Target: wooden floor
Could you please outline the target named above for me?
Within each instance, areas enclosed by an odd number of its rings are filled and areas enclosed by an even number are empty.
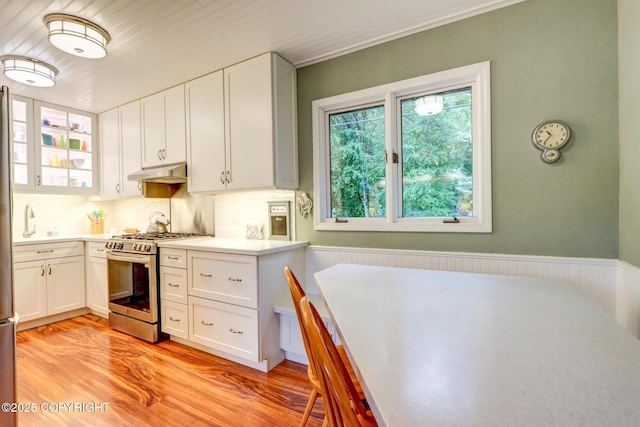
[[[19,413],[19,427],[38,426],[129,426],[134,427],[155,426],[298,426],[311,389],[306,376],[306,366],[287,360],[266,374],[171,341],[151,344],[110,329],[102,318],[90,314],[80,317],[20,332],[17,339],[18,377],[18,401],[35,409],[33,413]],[[322,398],[318,400],[307,426],[322,426]]]

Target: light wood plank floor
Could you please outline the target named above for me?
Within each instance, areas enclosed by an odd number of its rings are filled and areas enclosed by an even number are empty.
[[[18,379],[18,399],[21,404],[34,403],[35,412],[18,414],[19,427],[40,426],[128,426],[134,427],[155,426],[298,426],[311,389],[306,376],[306,366],[287,360],[266,374],[171,341],[151,344],[110,329],[105,319],[90,314],[72,319],[20,332],[17,337]],[[322,426],[322,399],[318,400],[307,426]],[[109,404],[100,411],[82,411],[103,402]],[[70,409],[59,404],[84,404]]]

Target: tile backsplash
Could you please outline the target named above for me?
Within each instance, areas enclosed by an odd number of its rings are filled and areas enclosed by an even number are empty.
[[[141,198],[101,201],[94,197],[19,193],[13,194],[13,229],[14,237],[22,236],[24,229],[24,211],[26,204],[31,204],[36,218],[29,219],[30,225],[36,224],[36,236],[46,236],[48,231],[57,230],[60,235],[91,233],[91,223],[85,214],[101,208],[106,214],[104,233],[121,234],[124,228],[131,227],[146,231],[149,221],[149,215],[155,211],[162,211],[171,221],[171,230],[215,235],[221,237],[245,238],[247,224],[262,226],[265,240],[269,237],[267,202],[289,200],[291,208],[291,238],[295,241],[295,215],[293,210],[295,195],[294,191],[258,191],[212,195],[190,195],[183,187],[172,199]]]

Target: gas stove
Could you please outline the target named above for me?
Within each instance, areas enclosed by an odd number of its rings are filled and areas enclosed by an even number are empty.
[[[106,242],[105,247],[115,252],[127,252],[132,253],[157,254],[157,246],[156,242],[161,241],[206,237],[207,236],[194,233],[180,233],[168,232],[166,233],[143,233],[119,235],[113,236]]]

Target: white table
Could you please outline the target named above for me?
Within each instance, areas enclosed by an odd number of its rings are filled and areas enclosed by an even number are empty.
[[[378,423],[394,427],[417,426],[623,426],[640,425],[640,342],[617,323],[614,319],[571,284],[529,278],[341,264],[316,273],[315,278],[333,321],[353,363]]]

